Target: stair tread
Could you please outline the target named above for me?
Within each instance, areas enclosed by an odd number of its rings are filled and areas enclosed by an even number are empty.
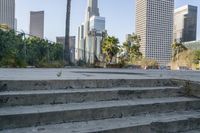
[[[125,90],[130,91],[134,91],[151,90],[160,90],[173,89],[177,89],[177,90],[181,88],[182,87],[176,87],[167,86],[163,87],[123,87],[107,88],[100,88],[84,89],[86,88],[82,89],[74,89],[58,90],[35,90],[19,91],[8,91],[2,92],[1,91],[0,96],[9,95],[22,95],[39,94],[57,94],[70,93],[74,93],[81,92],[79,93],[88,92],[98,92],[115,91],[122,91],[120,90],[124,91]]]
[[[24,106],[4,107],[1,107],[0,110],[0,116],[9,115],[25,114],[38,113],[53,112],[66,110],[80,110],[97,108],[116,107],[122,106],[126,106],[145,105],[152,104],[167,103],[180,102],[195,101],[199,101],[200,99],[196,98],[180,97],[170,97],[166,98],[154,98],[142,99],[128,100],[110,101],[91,102],[75,103],[64,104],[46,105],[42,105]]]
[[[154,114],[147,114],[130,117],[118,118],[107,119],[101,120],[95,120],[84,122],[65,123],[61,124],[48,125],[35,127],[22,128],[0,131],[0,133],[49,133],[80,133],[99,132],[108,130],[124,128],[137,126],[148,125],[155,122],[169,122],[185,120],[190,119],[200,119],[200,110],[196,111],[183,111],[166,113]],[[187,133],[197,133],[195,132],[184,132]]]

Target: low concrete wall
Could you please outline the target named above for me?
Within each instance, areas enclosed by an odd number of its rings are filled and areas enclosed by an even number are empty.
[[[186,85],[185,84],[186,93],[188,96],[192,96],[199,97],[200,99],[200,83],[198,82],[188,81]]]

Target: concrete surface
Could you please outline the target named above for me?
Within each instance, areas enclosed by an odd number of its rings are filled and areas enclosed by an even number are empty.
[[[66,123],[62,124],[50,125],[34,127],[25,128],[9,130],[0,131],[0,133],[98,133],[134,133],[147,133],[177,133],[177,131],[182,131],[191,130],[191,128],[199,128],[200,116],[200,112],[198,111],[181,111],[179,112],[174,112],[162,114],[152,114],[140,115],[132,117],[117,118],[102,120],[98,120],[94,121],[84,122]],[[183,132],[186,133],[200,133],[198,132]],[[175,126],[179,124],[179,127]],[[198,123],[197,125],[193,123]]]
[[[196,130],[192,130],[184,132],[180,132],[183,133],[200,133],[200,129],[198,130],[199,129]]]
[[[129,87],[123,87],[119,88],[106,88],[84,89],[80,89],[58,90],[37,90],[33,91],[27,90],[21,91],[17,91],[1,92],[0,95],[0,107],[9,106],[20,106],[31,105],[52,104],[60,104],[75,103],[79,103],[93,101],[101,101],[122,100],[130,100],[146,98],[159,98],[170,97],[183,96],[184,93],[182,88],[180,87],[137,87],[133,88]]]
[[[69,80],[76,79],[136,79],[165,78],[172,78],[189,80],[196,81],[200,82],[200,71],[178,71],[158,70],[148,70],[122,69],[0,69],[0,80],[62,80],[71,79]],[[60,77],[58,76],[61,75]]]
[[[198,98],[200,95],[200,71],[177,71],[155,70],[112,69],[0,69],[0,133],[89,133],[95,132],[104,133],[174,133],[186,131],[195,132],[200,128],[200,99]]]
[[[0,92],[7,91],[20,91],[27,90],[25,91],[32,90],[57,90],[64,89],[62,90],[75,89],[81,89],[100,88],[104,88],[123,87],[150,87],[169,86],[179,86],[184,85],[180,83],[179,84],[180,80],[163,79],[157,78],[159,79],[153,79],[149,78],[151,79],[80,79],[74,80],[76,79],[70,80],[72,79],[60,80],[9,80],[3,81],[5,80],[0,80]]]
[[[183,97],[170,97],[168,98],[160,98],[142,99],[132,100],[110,101],[93,102],[75,103],[64,104],[48,105],[40,105],[26,106],[6,107],[0,108],[0,129],[15,128],[44,125],[49,124],[56,124],[66,122],[64,123],[73,122],[77,122],[95,120],[114,118],[118,118],[134,116],[143,114],[156,113],[163,113],[181,111],[192,110],[196,110],[200,109],[200,99]]]

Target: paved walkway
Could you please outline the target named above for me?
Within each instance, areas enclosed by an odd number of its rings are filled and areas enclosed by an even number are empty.
[[[124,69],[0,69],[0,80],[60,80],[81,79],[141,79],[162,78],[167,78],[184,79],[189,80],[196,81],[200,82],[200,71],[178,71],[158,70],[144,70]]]

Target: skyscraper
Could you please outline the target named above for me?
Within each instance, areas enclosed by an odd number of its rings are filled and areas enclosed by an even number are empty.
[[[93,16],[90,18],[89,37],[88,37],[90,40],[86,46],[86,48],[87,50],[93,52],[91,53],[95,53],[94,54],[93,58],[89,58],[91,59],[91,62],[93,62],[97,59],[98,60],[100,59],[101,49],[102,33],[105,32],[105,19],[106,18],[97,16]]]
[[[84,31],[85,29],[84,35],[87,36],[88,36],[89,28],[89,22],[91,17],[94,16],[99,16],[100,14],[99,15],[98,1],[96,0],[88,0],[88,6],[86,11],[85,26]]]
[[[0,24],[7,24],[10,28],[14,29],[15,19],[15,0],[0,0]]]
[[[69,41],[70,55],[70,59],[72,63],[75,63],[75,50],[76,36],[70,36]],[[62,44],[64,48],[65,42],[65,36],[59,36],[61,37],[56,37],[56,42]]]
[[[14,26],[14,30],[17,31],[17,18],[15,18]]]
[[[98,31],[100,33],[104,31],[105,29],[105,18],[103,17],[96,16],[92,16],[90,19],[90,25],[89,29],[90,31],[95,30],[96,30],[98,34]]]
[[[187,5],[176,9],[174,13],[174,39],[183,41],[184,42],[192,41],[196,40],[197,28],[197,7],[195,6]]]
[[[82,24],[82,25],[78,27],[78,36],[77,40],[76,53],[76,59],[79,60],[84,60],[85,56],[84,53],[85,49],[84,36],[84,24]]]
[[[160,65],[166,65],[170,62],[171,56],[171,44],[173,40],[173,20],[174,4],[174,0],[136,0],[136,34],[140,36],[141,38],[141,51],[143,54],[143,56],[149,58],[157,60]]]
[[[104,17],[100,17],[98,5],[98,0],[88,0],[88,6],[86,12],[85,20],[83,25],[81,25],[78,29],[78,35],[77,48],[78,50],[76,58],[77,60],[82,59],[86,61],[88,63],[93,63],[96,61],[94,60],[99,60],[100,56],[101,52],[100,54],[101,43],[103,32],[105,32],[105,19]]]
[[[40,38],[44,38],[44,11],[31,11],[30,14],[30,35],[36,36]]]

